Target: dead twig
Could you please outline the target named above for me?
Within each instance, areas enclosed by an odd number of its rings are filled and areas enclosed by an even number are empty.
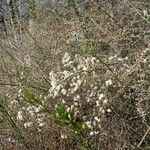
[[[150,125],[147,130],[141,140],[139,144],[138,143],[138,147],[139,149],[141,145],[150,131]]]

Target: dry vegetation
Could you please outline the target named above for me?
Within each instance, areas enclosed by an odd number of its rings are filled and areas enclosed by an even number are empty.
[[[135,150],[150,150],[150,4],[149,0],[141,1],[102,0],[98,2],[92,0],[82,1],[80,5],[84,4],[84,8],[80,7],[72,0],[69,1],[59,2],[54,6],[47,5],[42,7],[38,6],[34,9],[36,16],[29,25],[23,18],[12,24],[9,34],[3,36],[0,41],[0,150],[22,150],[26,149],[33,150]]]

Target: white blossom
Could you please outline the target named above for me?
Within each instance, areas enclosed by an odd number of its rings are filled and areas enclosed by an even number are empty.
[[[90,135],[93,136],[94,134],[93,130],[92,132],[91,130]]]
[[[25,125],[24,126],[25,128],[30,127],[32,126],[33,122],[27,122],[23,124]]]
[[[67,90],[66,89],[62,89],[61,92],[64,96],[65,95],[67,94]]]
[[[17,119],[22,121],[23,119],[23,112],[22,111],[18,111],[17,115]]]
[[[64,139],[68,138],[67,137],[67,135],[63,134],[61,134],[61,138]]]
[[[109,101],[106,99],[102,102],[105,104]]]
[[[71,59],[71,57],[69,53],[65,53],[62,59],[62,62],[64,66],[68,66],[67,65]]]
[[[91,123],[92,124],[90,121],[88,121],[84,123],[88,126],[87,127],[91,129],[92,127]]]
[[[105,80],[106,86],[108,86],[112,85],[112,80],[110,79],[106,81]]]
[[[38,113],[44,108],[40,105],[41,106],[39,106],[35,108],[35,112]]]
[[[113,111],[111,109],[107,109],[107,112],[110,113]]]
[[[100,103],[98,99],[96,102],[96,105],[97,107],[100,106]]]
[[[40,125],[38,126],[42,127],[46,124],[43,122],[42,122],[38,124]]]
[[[100,122],[100,118],[97,116],[95,116],[94,119],[98,122]]]
[[[144,17],[145,16],[149,15],[148,14],[147,10],[143,10]]]
[[[105,94],[99,94],[99,100],[103,100],[101,99],[105,97],[104,95]]]
[[[96,135],[99,134],[99,131],[94,131],[95,136]]]

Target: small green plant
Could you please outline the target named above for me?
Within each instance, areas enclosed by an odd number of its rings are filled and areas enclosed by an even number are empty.
[[[58,124],[56,125],[64,126],[68,126],[71,122],[72,118],[73,120],[74,115],[74,111],[66,112],[64,107],[63,106],[59,106],[58,108],[57,106],[54,112],[54,123]]]
[[[81,142],[80,148],[83,150],[90,149],[90,147],[92,143],[92,142],[91,138],[88,137],[86,131],[87,127],[85,123],[76,121],[76,115],[75,111],[73,107],[69,107],[67,110],[64,106],[57,106],[54,111],[53,116],[53,120],[55,124],[68,129],[69,131],[71,130],[75,136],[75,137],[83,139],[82,140],[82,144]]]

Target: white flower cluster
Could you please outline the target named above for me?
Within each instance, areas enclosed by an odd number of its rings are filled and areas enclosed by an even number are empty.
[[[101,121],[101,117],[105,114],[105,112],[111,113],[111,109],[106,109],[106,106],[108,102],[107,96],[103,93],[101,87],[104,87],[100,84],[102,83],[97,72],[96,68],[99,64],[99,60],[94,57],[84,57],[79,55],[75,55],[73,58],[69,53],[65,53],[62,59],[62,61],[64,69],[63,71],[56,72],[52,71],[49,73],[49,77],[51,84],[51,88],[49,89],[49,93],[46,99],[49,101],[49,99],[55,99],[53,100],[56,104],[63,104],[66,108],[67,111],[73,107],[75,111],[76,115],[81,114],[81,118],[86,122],[86,124],[90,131],[90,135],[95,135],[99,133]],[[110,78],[103,86],[107,86],[112,85],[112,81]],[[82,115],[82,114],[86,114],[87,115]],[[88,120],[90,119],[91,121]]]
[[[8,105],[11,110],[16,109],[18,105],[18,101],[14,99],[15,100],[10,101],[9,105]]]
[[[64,66],[68,66],[72,63],[70,54],[69,53],[65,53],[62,59],[62,62]]]
[[[97,63],[100,62],[94,57],[91,58],[87,57],[87,58],[79,56],[80,55],[75,55],[74,61],[69,54],[70,53],[65,53],[62,59],[62,62],[66,70],[65,70],[61,72],[54,73],[54,71],[51,71],[49,74],[49,78],[51,82],[51,87],[49,90],[49,97],[56,97],[60,94],[69,96],[69,94],[72,94],[76,92],[83,83],[84,85],[86,81],[85,80],[87,72],[94,68],[93,66]],[[70,83],[69,82],[69,86],[67,89],[65,88],[67,80],[68,79]],[[93,74],[95,74],[94,70],[93,70]],[[72,80],[69,80],[70,79]]]
[[[18,111],[17,115],[17,119],[22,121],[23,119],[23,112],[22,111]]]
[[[62,139],[66,139],[67,137],[67,135],[62,133],[61,136]]]
[[[112,80],[110,79],[105,82],[106,84],[106,86],[108,86],[112,85]]]
[[[41,105],[37,106],[33,106],[29,105],[31,106],[25,106],[21,107],[19,111],[17,113],[17,119],[23,122],[24,122],[24,126],[25,128],[29,128],[29,127],[33,126],[33,124],[38,126],[39,127],[43,127],[46,123],[45,124],[46,114],[41,112],[43,108]]]
[[[114,73],[118,74],[122,74],[130,68],[130,64],[131,65],[128,57],[123,58],[119,57],[116,55],[112,56],[111,55],[108,59],[108,62],[107,63]],[[108,69],[107,73],[109,73],[109,71],[111,75],[112,72]],[[110,81],[109,78],[108,81]],[[107,83],[106,84],[107,86]]]

